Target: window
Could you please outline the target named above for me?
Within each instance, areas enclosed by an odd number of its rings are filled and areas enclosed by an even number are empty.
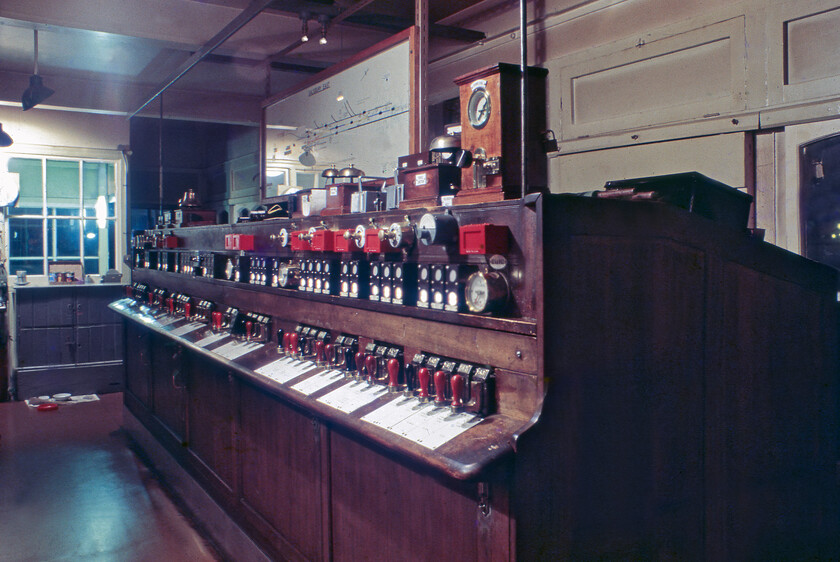
[[[115,161],[32,157],[14,157],[9,159],[8,171],[20,174],[20,195],[16,204],[9,209],[7,220],[9,272],[24,270],[31,275],[44,275],[47,270],[47,262],[55,260],[70,260],[82,262],[85,274],[102,274],[115,267],[116,219],[117,202]]]

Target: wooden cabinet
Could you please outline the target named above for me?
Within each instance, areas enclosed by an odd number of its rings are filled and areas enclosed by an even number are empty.
[[[533,196],[523,200],[453,208],[448,212],[462,224],[504,224],[509,229],[511,295],[506,317],[431,310],[145,269],[134,270],[134,279],[148,287],[162,287],[272,318],[272,341],[234,359],[221,351],[235,339],[229,334],[214,344],[198,344],[207,332],[177,333],[188,320],[149,314],[130,301],[121,307],[127,321],[152,334],[152,356],[168,344],[183,349],[180,366],[188,370],[186,392],[162,391],[173,365],[153,363],[153,417],[139,399],[126,404],[226,511],[273,558],[295,560],[545,560],[624,559],[730,560],[802,557],[837,559],[840,518],[836,463],[840,459],[836,271],[692,214],[660,204],[566,196]],[[316,326],[336,343],[342,334],[400,347],[408,360],[420,351],[494,367],[491,410],[480,423],[436,445],[377,425],[367,415],[402,406],[398,393],[386,393],[360,407],[339,409],[326,395],[353,383],[341,377],[307,394],[294,384],[330,374],[313,362],[299,378],[280,381],[265,375],[265,367],[278,360],[276,330],[288,333],[300,325]],[[274,252],[271,237],[284,222],[180,231],[182,250],[222,247],[223,236],[233,231],[254,235],[258,253]],[[473,264],[442,248],[413,248],[398,257],[420,264],[444,260]],[[186,415],[186,448],[168,436]],[[376,215],[380,225],[404,218]]]
[[[133,323],[125,323],[125,342],[126,356],[132,359],[126,362],[126,393],[131,395],[141,402],[145,407],[151,409],[152,405],[152,344],[153,334],[147,330],[145,330]]]
[[[123,389],[123,335],[121,319],[106,306],[122,294],[122,285],[98,285],[50,286],[33,282],[27,286],[15,286],[13,296],[15,323],[15,382],[17,398],[24,399],[35,395],[68,392],[77,394],[115,392]]]
[[[186,404],[187,397],[185,383],[185,359],[182,346],[172,341],[157,335],[152,340],[152,410],[155,415],[169,432],[171,438],[182,444],[186,442]]]

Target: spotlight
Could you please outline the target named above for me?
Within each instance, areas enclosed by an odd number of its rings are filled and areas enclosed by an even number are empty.
[[[300,41],[303,42],[309,42],[309,37],[308,24],[309,14],[305,12],[300,15],[300,17],[302,24],[301,36]]]
[[[320,25],[321,29],[321,36],[319,40],[319,44],[324,45],[328,43],[327,36],[327,29],[330,20],[328,16],[322,14],[318,16],[318,21]]]

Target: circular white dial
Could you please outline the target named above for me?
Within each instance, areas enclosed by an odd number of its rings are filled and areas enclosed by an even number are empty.
[[[281,247],[285,247],[288,245],[289,241],[290,234],[286,228],[282,228],[279,232],[278,237],[279,242]]]
[[[14,174],[8,174],[0,183],[0,206],[10,206],[16,201],[19,195],[20,188],[18,180],[12,181],[12,178],[18,176]]]
[[[354,240],[356,245],[359,249],[363,249],[365,245],[365,234],[366,230],[364,225],[357,225],[352,236]]]
[[[503,309],[508,300],[509,296],[509,288],[507,280],[503,274],[497,271],[483,272],[479,271],[470,275],[466,281],[465,292],[465,299],[470,312],[481,313]]]
[[[467,108],[468,118],[471,126],[476,129],[480,129],[487,125],[490,118],[492,108],[490,95],[485,88],[477,88],[472,93],[469,99]]]

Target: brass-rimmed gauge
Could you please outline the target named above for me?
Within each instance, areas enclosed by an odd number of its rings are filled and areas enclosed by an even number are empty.
[[[491,97],[488,91],[483,87],[478,87],[473,90],[468,102],[467,109],[468,119],[471,126],[475,129],[482,129],[489,121],[492,109]]]
[[[393,223],[386,229],[379,230],[379,238],[384,241],[387,240],[391,247],[396,248],[411,246],[415,240],[415,235],[414,228],[410,225],[398,223]]]
[[[507,279],[500,271],[480,271],[469,275],[465,285],[465,301],[470,311],[476,313],[499,311],[503,309],[508,303],[510,291]]]

